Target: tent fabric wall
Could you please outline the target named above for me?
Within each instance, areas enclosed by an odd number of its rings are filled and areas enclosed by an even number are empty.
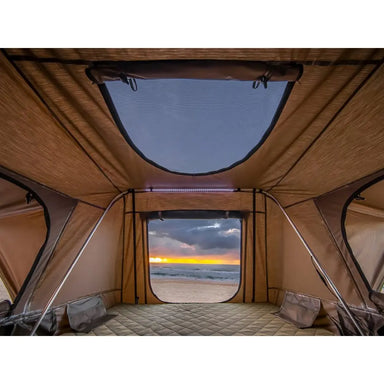
[[[30,310],[36,310],[42,307],[48,300],[76,256],[103,211],[98,208],[85,204],[79,203],[72,215],[67,225],[45,270],[40,279],[39,283],[34,292],[30,305]],[[83,294],[84,286],[87,287],[87,282],[92,286],[92,282],[85,276],[74,285],[66,284],[61,292],[60,296],[56,298],[54,305],[58,305],[68,299],[78,297]],[[99,255],[98,252],[93,252],[91,243],[87,250],[96,261],[108,256],[104,254]],[[97,236],[93,237],[93,243],[99,238],[103,239],[101,228],[98,229]],[[87,268],[91,269],[87,274],[94,270],[97,271],[98,265],[92,265],[92,269],[88,264]],[[114,251],[117,244],[111,244],[108,242],[105,246],[110,245]],[[111,238],[116,240],[115,233]],[[103,278],[108,280],[108,275]],[[93,284],[99,284],[96,280]]]
[[[347,206],[351,199],[357,191],[369,183],[381,178],[384,173],[383,169],[345,186],[323,195],[319,197],[315,200],[320,213],[332,236],[332,239],[344,261],[346,269],[355,283],[360,295],[363,307],[377,309],[370,299],[370,288],[361,273],[348,247],[344,233],[344,222]]]
[[[24,80],[1,53],[0,56],[0,64],[1,68],[0,75],[0,112],[2,144],[0,150],[2,166],[35,181],[60,192],[81,199],[86,195],[91,196],[96,193],[97,199],[90,198],[90,202],[100,202],[102,194],[111,191],[110,182],[104,178],[97,168],[69,134],[63,128]],[[69,174],[72,182],[66,181]]]
[[[384,92],[382,85],[384,80],[384,67],[380,66],[364,84],[350,101],[331,123],[327,129],[310,148],[285,178],[270,191],[280,198],[284,205],[292,204],[301,199],[318,196],[352,182],[362,177],[381,170],[384,163],[384,143],[382,123],[384,114],[383,110]],[[297,192],[288,199],[284,194],[288,190],[294,185]]]
[[[368,282],[369,286],[374,290],[380,291],[382,283],[384,279],[384,267],[383,250],[384,246],[382,233],[384,229],[384,203],[383,199],[384,185],[383,179],[379,177],[379,181],[376,179],[370,182],[368,186],[364,186],[357,191],[352,198],[357,194],[361,197],[358,201],[355,197],[347,207],[345,215],[345,236],[344,240],[349,244],[350,250],[355,258]]]
[[[39,251],[35,256],[33,264],[13,304],[13,314],[18,314],[23,313],[26,309],[33,291],[37,284],[45,268],[61,234],[77,203],[77,201],[54,191],[12,171],[0,166],[0,173],[1,177],[19,186],[25,190],[30,192],[33,196],[42,206],[44,210],[44,218],[47,229],[44,243],[41,247]],[[21,237],[17,243],[13,243],[12,247],[19,246],[24,245],[23,253],[28,253],[28,243],[21,242]],[[13,205],[20,206],[20,202]]]
[[[43,245],[47,234],[47,227],[43,208],[37,201],[33,199],[28,203],[26,201],[26,195],[28,191],[4,179],[0,179],[0,278],[4,281],[13,301],[20,290],[27,276],[40,249]]]
[[[21,288],[30,270],[37,255],[45,240],[47,230],[43,210],[32,212],[15,216],[9,216],[0,220],[0,268],[1,278],[5,283],[12,299],[14,299]]]
[[[255,213],[255,232],[254,229],[254,216],[252,211],[244,218],[243,225],[243,229],[244,235],[242,245],[242,265],[243,277],[239,292],[233,299],[234,302],[244,302],[248,303],[253,302],[266,302],[267,298],[266,275],[264,247],[264,214],[260,213]]]
[[[55,305],[59,305],[73,299],[91,295],[102,294],[107,294],[115,298],[114,304],[120,302],[121,286],[121,274],[123,250],[123,201],[119,200],[108,213],[79,260],[55,301]],[[66,256],[70,253],[63,250],[59,250]],[[95,217],[89,212],[86,216]],[[81,217],[85,216],[83,211]],[[56,257],[60,257],[59,253]]]
[[[267,199],[267,246],[268,268],[269,294],[270,301],[275,304],[280,305],[282,301],[285,291],[289,291],[308,294],[326,301],[334,301],[335,297],[330,292],[323,283],[317,274],[307,250],[303,246],[296,234],[274,202]],[[289,215],[302,233],[308,242],[310,237],[317,237],[318,231],[322,232],[323,238],[317,245],[315,252],[318,257],[319,255],[318,249],[322,249],[322,254],[328,255],[328,236],[323,228],[319,228],[315,219],[306,222],[308,212],[302,213],[299,207],[294,213],[292,209],[287,210]],[[313,203],[307,205],[312,215],[317,213],[313,208]],[[309,246],[313,247],[314,245],[311,241]]]
[[[289,209],[289,212],[307,242],[318,258],[324,268],[330,276],[332,280],[338,282],[337,287],[345,299],[349,304],[359,306],[363,302],[362,294],[356,281],[359,280],[356,275],[356,280],[353,279],[349,272],[345,267],[345,263],[337,247],[333,241],[331,235],[321,219],[321,217],[313,201],[303,203],[299,206],[295,206]],[[305,289],[308,290],[308,287],[311,281],[307,281]]]
[[[176,210],[206,210],[241,211],[245,214],[242,223],[241,262],[241,278],[239,290],[235,296],[229,301],[234,302],[266,302],[266,266],[265,262],[263,197],[257,193],[256,202],[256,235],[255,254],[253,243],[253,215],[252,192],[235,192],[177,193],[164,193],[149,192],[145,193],[135,193],[135,220],[133,218],[133,210],[132,193],[126,196],[125,233],[125,250],[123,270],[123,303],[156,303],[160,302],[152,292],[149,279],[149,259],[147,239],[147,226],[145,212]],[[254,270],[254,254],[256,258],[256,267]],[[135,221],[135,232],[133,227]],[[136,243],[136,250],[133,244]]]
[[[381,218],[371,214],[365,214],[348,210],[346,220],[346,236],[355,257],[369,283],[373,290],[379,290],[384,277],[384,262],[383,258],[384,240],[382,235],[384,231],[384,214]]]

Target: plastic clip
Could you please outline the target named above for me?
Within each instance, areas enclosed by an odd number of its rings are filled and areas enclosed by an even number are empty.
[[[263,75],[259,78],[260,79],[254,81],[253,84],[253,89],[257,89],[262,82],[264,89],[267,89],[267,84],[270,79],[272,75],[273,74],[269,71],[268,71]]]
[[[123,74],[120,74],[120,78],[122,82],[130,86],[132,90],[132,91],[136,92],[138,88],[137,89],[137,84],[135,79],[133,78],[127,78],[127,76]]]
[[[25,197],[26,203],[28,204],[32,203],[31,202],[34,198],[33,194],[30,192],[28,192]]]

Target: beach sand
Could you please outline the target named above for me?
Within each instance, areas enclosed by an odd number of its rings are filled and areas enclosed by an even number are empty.
[[[221,283],[205,281],[187,280],[175,280],[157,279],[151,278],[151,282],[152,290],[157,297],[164,302],[175,303],[212,303],[226,301],[234,296],[238,289],[238,284],[228,283]]]
[[[7,299],[8,300],[10,300],[10,297],[7,290],[4,285],[0,277],[0,302]]]

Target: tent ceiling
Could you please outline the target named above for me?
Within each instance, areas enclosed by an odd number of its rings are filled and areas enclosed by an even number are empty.
[[[180,59],[192,59],[241,60],[270,61],[306,61],[311,62],[322,61],[361,60],[381,60],[383,57],[382,49],[318,49],[304,48],[292,49],[288,48],[284,49],[123,49],[115,48],[102,49],[98,48],[78,49],[25,49],[17,48],[15,49],[6,49],[9,54],[43,59],[66,60],[81,60],[89,62],[98,61],[155,60]]]
[[[1,56],[2,90],[0,113],[4,143],[0,150],[1,165],[7,167],[60,191],[93,203],[103,204],[120,189],[156,187],[173,188],[203,187],[226,188],[258,188],[271,189],[281,196],[292,195],[283,202],[288,204],[329,191],[380,169],[384,163],[383,139],[381,122],[384,110],[383,80],[384,72],[380,63],[384,57],[384,50],[380,49],[196,49],[141,49],[7,49],[5,54],[21,73],[19,75],[6,58]],[[278,122],[262,147],[247,160],[232,169],[214,175],[200,176],[176,175],[157,168],[142,159],[129,145],[118,130],[96,85],[91,83],[85,74],[86,67],[94,61],[160,60],[158,59],[199,59],[291,61],[304,63],[304,71],[300,81],[296,83]]]

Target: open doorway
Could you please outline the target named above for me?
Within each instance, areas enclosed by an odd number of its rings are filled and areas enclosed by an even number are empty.
[[[240,270],[241,222],[239,213],[233,212],[203,211],[172,211],[153,214],[148,223],[148,230],[150,266],[150,282],[153,293],[162,301],[173,303],[210,303],[228,301],[235,295],[239,288],[240,282]]]

